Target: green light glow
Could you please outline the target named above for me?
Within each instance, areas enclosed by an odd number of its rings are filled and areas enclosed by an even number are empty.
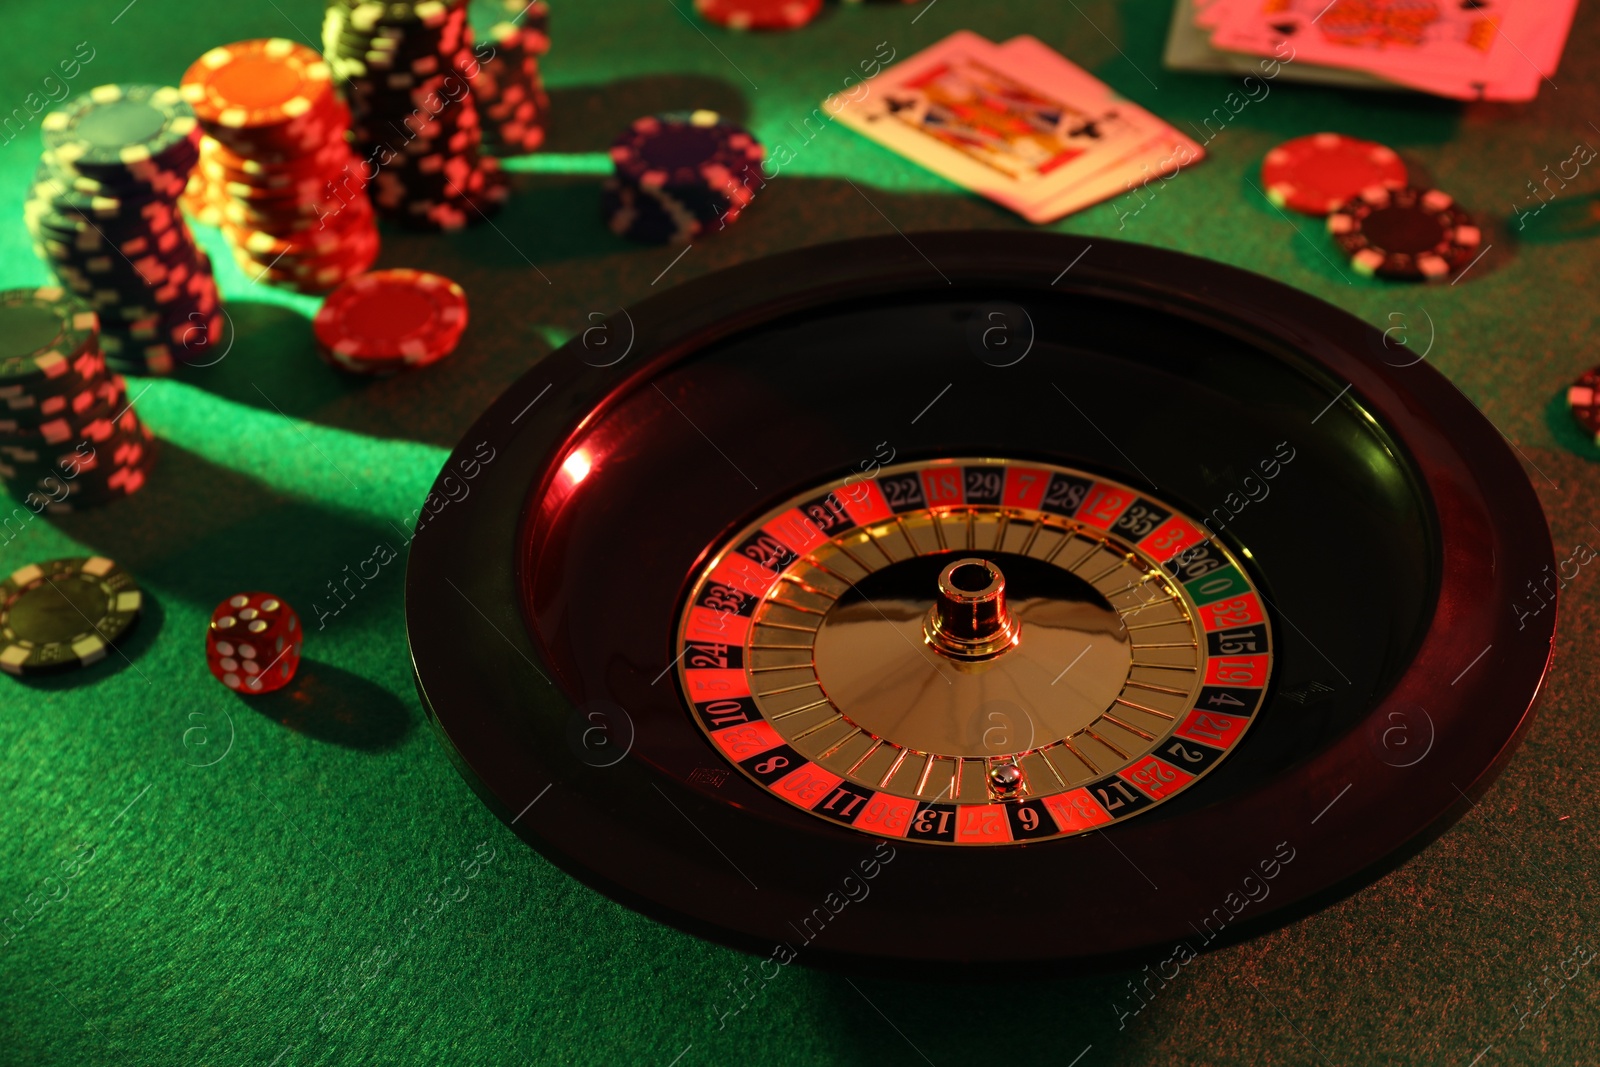
[[[588,175],[609,175],[614,171],[610,154],[603,153],[541,153],[504,159],[502,163],[504,170],[518,173]]]
[[[236,403],[173,380],[150,380],[136,388],[139,414],[159,437],[262,484],[283,495],[387,521],[400,521],[420,505],[449,454],[446,449],[413,441],[376,438],[285,416],[272,409]],[[248,442],[248,447],[219,447],[219,442]]]

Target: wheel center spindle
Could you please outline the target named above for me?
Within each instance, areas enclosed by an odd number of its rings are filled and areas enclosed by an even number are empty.
[[[1020,622],[1007,609],[1004,575],[994,563],[980,558],[964,558],[947,565],[938,577],[938,595],[924,622],[925,641],[938,653],[957,660],[978,661],[991,659],[1017,646],[1021,641]]]

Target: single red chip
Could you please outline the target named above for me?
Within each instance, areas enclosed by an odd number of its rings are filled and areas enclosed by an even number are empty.
[[[735,30],[781,30],[798,28],[812,21],[822,9],[822,0],[695,0],[695,9],[706,19]]]
[[[1369,188],[1398,188],[1406,186],[1409,172],[1396,153],[1387,146],[1334,133],[1319,133],[1290,140],[1269,151],[1262,164],[1261,178],[1268,199],[1276,205],[1314,216],[1325,216]]]
[[[374,368],[427,365],[451,353],[467,324],[468,308],[464,291],[458,284],[440,275],[407,269],[390,269],[363,274],[347,281],[332,292],[314,318],[314,331],[320,345],[343,364],[372,364]]]

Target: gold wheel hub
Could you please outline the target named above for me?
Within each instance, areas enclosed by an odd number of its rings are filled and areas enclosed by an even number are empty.
[[[881,568],[841,595],[821,621],[813,648],[814,674],[831,703],[867,732],[919,751],[963,760],[1007,759],[1039,742],[1077,734],[1109,708],[1126,684],[1133,656],[1116,612],[1094,587],[1062,568],[1017,555],[960,558],[941,567],[949,555],[936,553]],[[1022,596],[1009,602],[1003,568],[1022,580]]]
[[[980,558],[964,558],[948,565],[938,576],[938,596],[929,610],[923,627],[925,640],[936,652],[959,661],[980,662],[990,659],[1016,646],[1020,641],[1020,621],[1009,612],[1006,601],[1004,575],[994,563]]]

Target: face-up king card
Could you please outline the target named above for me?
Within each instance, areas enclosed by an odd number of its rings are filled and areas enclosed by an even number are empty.
[[[1063,194],[1144,146],[1164,125],[1144,110],[1117,98],[1106,85],[1062,59],[1046,85],[1034,75],[1014,70],[1012,59],[999,45],[962,31],[878,74],[855,101],[838,95],[824,105],[846,125],[956,183],[999,202],[1034,222],[1048,221],[1065,213],[1050,206]]]

